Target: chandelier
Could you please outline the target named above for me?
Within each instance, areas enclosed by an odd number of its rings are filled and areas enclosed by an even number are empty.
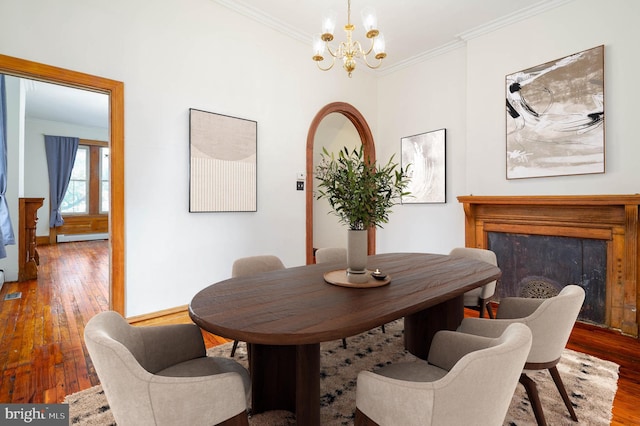
[[[326,71],[330,70],[334,65],[337,59],[342,60],[343,64],[343,68],[347,71],[349,78],[356,67],[356,59],[361,58],[368,67],[374,69],[378,68],[386,56],[384,36],[379,31],[377,27],[377,19],[374,11],[370,8],[364,9],[361,14],[367,39],[371,39],[371,44],[368,50],[364,51],[359,41],[353,41],[352,36],[355,27],[351,22],[351,1],[348,0],[348,6],[347,23],[344,27],[346,34],[346,41],[341,42],[335,49],[329,44],[334,38],[333,34],[335,27],[336,17],[334,12],[330,11],[323,17],[322,29],[322,33],[314,37],[313,49],[314,53],[312,58],[317,64],[319,69]],[[320,64],[324,59],[325,49],[332,57],[330,65],[324,67]],[[368,56],[372,53],[378,63],[371,64],[368,60]]]

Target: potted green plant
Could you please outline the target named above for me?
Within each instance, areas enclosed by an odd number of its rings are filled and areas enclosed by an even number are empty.
[[[393,206],[399,203],[400,197],[410,195],[404,191],[409,182],[407,172],[393,162],[393,155],[384,166],[377,165],[364,155],[363,145],[350,151],[346,146],[336,155],[323,148],[320,161],[315,170],[315,178],[319,181],[316,199],[326,199],[340,222],[348,226],[348,273],[365,273],[367,253],[367,230],[372,227],[380,227],[389,220],[389,214]]]

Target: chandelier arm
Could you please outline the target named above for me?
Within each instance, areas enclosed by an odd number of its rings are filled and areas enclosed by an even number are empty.
[[[323,71],[327,71],[331,69],[332,69],[335,64],[335,57],[333,57],[332,60],[331,65],[330,65],[324,69],[320,64],[321,61],[317,61],[316,63],[319,69]]]
[[[329,44],[329,43],[324,44],[326,45],[327,50],[329,53],[334,59],[334,62],[336,57],[340,57],[340,50],[339,48],[336,50],[335,51],[331,49],[331,47]]]
[[[375,42],[375,37],[371,38],[371,43],[369,48],[366,52],[362,50],[361,46],[360,45],[360,50],[361,50],[364,57],[365,57],[370,54],[373,50]]]
[[[382,58],[378,59],[378,63],[376,65],[372,65],[368,62],[367,57],[368,56],[363,56],[363,60],[364,62],[368,67],[372,69],[376,69],[380,67],[382,63]]]
[[[359,57],[369,54],[364,52],[359,41],[354,41],[356,42],[352,42],[352,52],[354,53],[354,57]]]

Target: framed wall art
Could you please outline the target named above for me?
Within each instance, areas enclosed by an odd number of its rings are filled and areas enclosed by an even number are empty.
[[[190,109],[190,169],[189,212],[250,212],[257,211],[257,122],[194,109]]]
[[[604,45],[590,49],[511,74],[506,76],[506,178],[510,179],[603,173],[605,168],[604,95]]]
[[[446,197],[445,150],[446,140],[446,129],[441,129],[416,135],[401,138],[401,165],[404,169],[408,167],[409,184],[406,189],[411,194],[403,197],[400,201],[404,204],[419,203],[446,203]]]

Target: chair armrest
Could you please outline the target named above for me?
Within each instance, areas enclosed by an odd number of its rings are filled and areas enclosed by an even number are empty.
[[[137,331],[144,344],[145,352],[145,361],[143,365],[153,374],[172,365],[200,357],[206,356],[206,350],[200,328],[194,324],[175,324],[164,326],[143,326],[137,327]]]
[[[509,297],[501,299],[496,317],[503,319],[523,318],[532,314],[546,299],[534,298]]]
[[[452,331],[443,331],[436,332],[432,342],[428,357],[428,362],[433,365],[448,371],[463,357],[467,354],[479,350],[492,346],[494,339],[492,338]]]
[[[485,318],[467,317],[469,318],[464,318],[457,330],[458,332],[491,338],[496,338],[501,336],[504,331],[510,324],[521,321],[514,319],[489,319]]]
[[[386,377],[367,371],[361,371],[357,376],[356,404],[357,408],[378,424],[383,425],[397,424],[405,426],[430,424],[434,406],[434,398],[435,392],[432,382],[412,382]],[[394,407],[392,411],[387,407]]]
[[[241,376],[236,371],[209,376],[191,377],[176,377],[154,376],[149,384],[149,396],[157,424],[169,426],[178,424],[191,425],[217,424],[242,412],[247,409],[247,399]],[[180,405],[180,410],[175,409],[176,405]]]

